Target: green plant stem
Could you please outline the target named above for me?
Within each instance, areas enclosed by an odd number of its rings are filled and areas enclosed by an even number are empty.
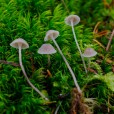
[[[74,29],[73,22],[71,21],[72,32],[73,32],[75,43],[76,41],[76,45],[80,53],[81,58],[84,66],[85,71],[87,74],[87,70],[86,65],[84,60],[84,56],[83,58],[82,53],[77,40],[76,37],[76,35]]]
[[[76,76],[75,75],[70,66],[62,52],[54,38],[52,38],[52,39],[58,50],[66,64],[71,74],[74,81],[75,86],[76,86],[79,93],[81,93],[81,90],[77,82]]]
[[[49,99],[45,97],[34,85],[30,82],[29,78],[28,78],[23,65],[22,62],[21,50],[21,46],[19,44],[19,60],[20,66],[25,77],[28,83],[40,96],[46,100],[47,100]]]

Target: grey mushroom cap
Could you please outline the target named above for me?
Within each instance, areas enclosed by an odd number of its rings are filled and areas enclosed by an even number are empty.
[[[96,55],[98,53],[92,48],[86,48],[86,49],[83,54],[83,57],[92,57]]]
[[[56,53],[56,51],[52,45],[50,44],[44,44],[38,49],[38,53],[41,54],[52,54]]]
[[[19,39],[15,39],[11,44],[10,42],[10,46],[11,46],[18,49],[19,47],[20,45],[21,47],[21,49],[25,49],[30,47],[29,46],[27,42],[23,39],[21,38],[17,38]]]
[[[77,15],[69,15],[69,16],[65,18],[65,23],[70,26],[72,26],[71,23],[72,22],[73,22],[73,26],[78,24],[80,21],[80,17]]]
[[[48,30],[44,39],[44,41],[47,41],[52,39],[52,38],[56,39],[59,35],[59,32],[55,30],[49,30],[49,32]]]

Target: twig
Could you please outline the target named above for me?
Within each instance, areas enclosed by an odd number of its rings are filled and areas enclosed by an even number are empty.
[[[107,4],[109,3],[105,0],[103,0],[104,5],[106,8],[110,8],[110,4]]]
[[[93,69],[88,67],[87,70],[95,74],[99,74]]]
[[[114,65],[112,65],[112,71],[114,74]]]
[[[21,65],[18,64],[13,62],[9,62],[4,60],[0,60],[0,63],[7,64],[18,67]]]
[[[111,7],[114,7],[114,0],[112,0],[112,2],[110,4]]]
[[[98,45],[104,49],[105,49],[105,46],[97,40],[95,39],[92,40],[98,44]]]
[[[97,23],[94,28],[93,33],[95,33],[93,34],[98,33],[98,27],[101,23],[102,22],[97,22]]]
[[[109,41],[106,48],[106,51],[108,51],[113,37],[114,35],[114,28],[112,32],[112,33],[109,39]]]
[[[48,76],[51,77],[52,77],[52,76],[51,72],[47,69]]]

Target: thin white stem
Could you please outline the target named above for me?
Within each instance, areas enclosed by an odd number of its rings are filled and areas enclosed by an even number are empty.
[[[62,100],[56,109],[54,114],[57,114],[62,102]]]
[[[82,53],[77,40],[76,37],[76,35],[74,29],[73,22],[71,21],[72,32],[73,32],[75,43],[76,41],[76,45],[80,53],[81,58],[84,66],[85,71],[87,74],[87,70],[86,65],[84,60],[84,56],[83,58]]]
[[[40,96],[46,100],[47,100],[49,99],[45,97],[34,85],[30,82],[29,78],[28,78],[23,65],[22,62],[21,50],[21,46],[19,46],[19,60],[20,66],[25,77],[28,83]]]
[[[78,92],[82,93],[81,92],[81,90],[77,82],[77,80],[75,75],[70,66],[62,52],[54,38],[52,38],[52,39],[58,50],[66,64],[71,74],[74,81],[74,83],[77,88]]]
[[[50,59],[50,55],[48,53],[47,57],[48,55],[48,66],[49,68],[51,63]]]
[[[90,68],[91,59],[92,58],[88,57],[88,68]]]

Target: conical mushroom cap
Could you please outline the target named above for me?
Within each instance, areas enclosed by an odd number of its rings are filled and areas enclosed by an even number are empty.
[[[38,53],[41,54],[52,54],[56,53],[56,51],[52,45],[50,44],[44,44],[38,49]]]
[[[80,21],[80,17],[76,15],[71,15],[65,18],[65,22],[66,24],[71,26],[71,22],[73,22],[73,26],[79,23]]]
[[[10,42],[10,46],[14,47],[15,48],[19,48],[19,45],[21,45],[21,49],[25,49],[30,47],[29,46],[27,42],[23,39],[21,38],[17,38],[19,39],[15,39],[11,44]]]
[[[48,30],[44,39],[44,41],[47,41],[52,39],[52,38],[56,39],[59,35],[59,32],[55,30],[49,30],[49,32]]]
[[[92,48],[86,48],[86,49],[83,54],[84,57],[92,57],[96,55],[98,53]]]

